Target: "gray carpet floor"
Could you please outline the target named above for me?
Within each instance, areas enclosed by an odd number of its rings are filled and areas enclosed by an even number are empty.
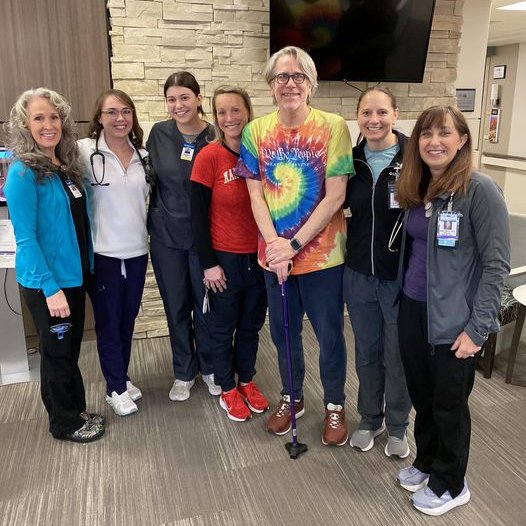
[[[81,445],[53,440],[47,431],[47,418],[39,396],[39,383],[0,386],[0,526],[69,525],[175,526],[416,525],[526,525],[526,514],[523,508],[526,497],[526,388],[504,384],[505,355],[497,357],[493,378],[485,381],[478,372],[471,403],[473,424],[471,453],[468,471],[472,502],[439,518],[425,517],[410,507],[409,494],[395,484],[396,471],[413,459],[414,453],[404,461],[387,458],[383,451],[387,436],[378,437],[374,449],[364,454],[349,447],[327,448],[321,444],[323,408],[317,361],[317,347],[308,323],[304,335],[306,353],[305,416],[298,420],[299,440],[308,444],[309,451],[297,460],[290,460],[284,447],[287,437],[274,437],[265,431],[266,415],[259,415],[245,423],[232,423],[199,379],[189,400],[180,404],[167,399],[172,380],[169,344],[166,338],[135,341],[130,376],[143,392],[138,413],[124,418],[115,416],[104,401],[104,386],[94,343],[84,344],[81,362],[89,408],[107,415],[107,435],[96,443]],[[266,325],[262,332],[256,382],[274,404],[280,396],[275,355]],[[347,414],[351,432],[358,425],[355,407],[357,384],[354,372],[352,332],[347,321],[346,338],[349,351],[347,394]],[[526,353],[523,348],[515,374],[526,377]]]

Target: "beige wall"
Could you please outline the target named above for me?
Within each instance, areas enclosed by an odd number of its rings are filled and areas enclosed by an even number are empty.
[[[203,88],[205,97],[209,97],[217,86],[228,82],[246,87],[253,99],[256,115],[261,115],[273,109],[267,85],[262,79],[261,73],[268,57],[268,41],[269,29],[268,0],[165,0],[161,1],[109,0],[111,19],[111,38],[113,50],[112,71],[115,86],[126,91],[135,98],[141,121],[157,121],[167,118],[161,89],[167,76],[175,70],[188,69],[194,73]],[[414,119],[422,109],[433,104],[454,102],[457,60],[462,22],[462,0],[437,0],[424,82],[420,84],[403,83],[389,85],[398,97],[403,119]],[[341,82],[321,81],[314,103],[317,107],[338,113],[347,119],[353,119],[358,92]],[[358,87],[363,88],[367,85],[359,82]]]
[[[153,122],[167,118],[163,95],[163,85],[167,76],[176,70],[187,69],[193,72],[200,83],[205,97],[205,109],[209,108],[209,98],[218,84],[231,83],[245,87],[251,95],[256,115],[262,115],[273,109],[268,87],[262,78],[261,73],[268,58],[269,0],[148,0],[108,0],[111,17],[112,73],[115,87],[128,92],[134,99],[141,122]],[[437,0],[424,79],[423,83],[388,84],[397,97],[401,110],[400,120],[410,124],[424,108],[434,104],[455,104],[455,84],[462,23],[463,0]],[[136,337],[150,337],[168,334],[164,313],[152,272],[149,268],[141,312],[136,325]],[[313,102],[316,107],[341,114],[347,120],[354,119],[358,92],[341,82],[326,81],[321,83]],[[366,87],[366,83],[358,83],[361,89]]]

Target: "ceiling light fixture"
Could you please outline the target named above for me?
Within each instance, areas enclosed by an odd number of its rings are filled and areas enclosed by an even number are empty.
[[[506,5],[506,6],[499,7],[496,9],[503,10],[509,10],[526,11],[526,1],[521,1],[523,2],[517,2],[513,4]]]

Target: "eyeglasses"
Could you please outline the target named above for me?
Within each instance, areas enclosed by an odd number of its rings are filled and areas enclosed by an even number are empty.
[[[101,110],[101,113],[107,115],[110,119],[115,120],[117,119],[119,115],[123,115],[121,116],[126,119],[131,117],[133,114],[133,109],[129,108],[125,108],[121,110],[113,109],[105,110]]]
[[[287,84],[290,78],[296,84],[302,84],[308,76],[303,73],[297,72],[292,74],[284,73],[280,73],[275,75],[272,80],[276,80],[278,84]]]

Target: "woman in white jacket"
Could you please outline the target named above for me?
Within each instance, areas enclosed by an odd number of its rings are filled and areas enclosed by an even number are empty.
[[[90,219],[95,257],[95,270],[93,283],[88,288],[94,311],[96,336],[101,368],[107,384],[106,400],[118,416],[124,416],[138,411],[135,401],[142,397],[141,391],[130,382],[128,372],[135,319],[138,313],[143,292],[148,256],[146,221],[146,202],[149,191],[150,166],[146,151],[142,147],[143,132],[138,122],[133,101],[127,94],[119,90],[112,89],[102,93],[96,101],[92,119],[89,126],[89,138],[80,140],[79,144],[84,176],[91,201]]]

